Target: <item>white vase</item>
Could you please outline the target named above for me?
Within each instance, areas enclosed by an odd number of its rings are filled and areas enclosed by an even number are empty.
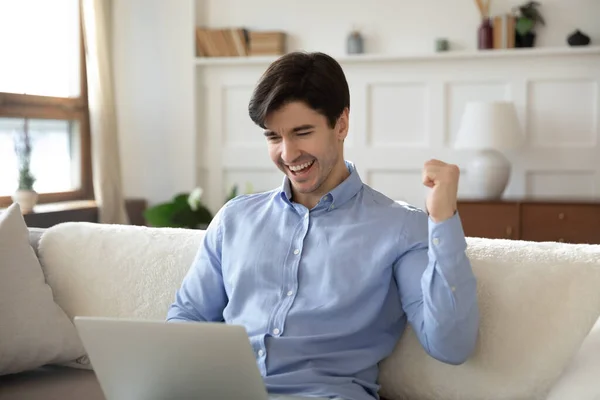
[[[499,151],[491,149],[480,150],[477,155],[472,161],[468,169],[468,179],[472,185],[472,189],[476,198],[484,200],[496,200],[501,199],[509,181],[511,170],[511,165],[507,158]]]
[[[19,204],[21,211],[23,214],[32,212],[34,207],[37,203],[38,199],[38,193],[33,190],[22,190],[20,189],[15,192],[12,197],[13,201]]]

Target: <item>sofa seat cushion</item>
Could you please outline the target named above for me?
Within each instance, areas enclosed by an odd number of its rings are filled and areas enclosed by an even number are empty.
[[[468,252],[478,283],[478,294],[481,320],[478,343],[475,352],[467,362],[458,366],[444,364],[428,356],[420,345],[412,329],[406,330],[392,355],[382,363],[380,378],[382,394],[391,399],[458,399],[462,400],[489,399],[544,399],[548,393],[584,341],[600,314],[600,246],[557,243],[537,243],[517,241],[468,238]]]
[[[8,375],[0,377],[0,400],[62,400],[66,399],[79,400],[105,400],[104,395],[93,371],[56,366],[58,367],[44,367],[29,371],[17,374]]]

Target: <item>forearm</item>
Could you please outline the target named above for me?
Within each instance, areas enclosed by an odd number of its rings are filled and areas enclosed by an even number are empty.
[[[397,273],[403,307],[411,324],[424,348],[432,357],[450,364],[458,364],[464,362],[471,354],[476,344],[479,321],[479,311],[477,301],[477,284],[469,261],[465,253],[466,243],[458,215],[448,220],[437,224],[423,216],[414,235],[423,239],[412,242],[413,247],[403,258],[397,267]],[[428,230],[423,224],[428,224]]]
[[[181,321],[218,322],[223,320],[223,311],[227,301],[227,297],[224,286],[221,268],[221,234],[216,216],[212,225],[208,228],[203,241],[196,254],[195,258],[180,287],[175,294],[175,299],[168,311],[166,321]]]
[[[189,295],[182,294],[183,288],[176,293],[175,300],[169,309],[166,317],[167,322],[188,321],[193,321],[204,322],[208,320],[202,313],[198,312],[198,307],[193,304],[189,299]]]
[[[472,352],[476,344],[479,321],[479,311],[477,301],[477,287],[470,263],[464,252],[456,249],[438,254],[436,250],[436,245],[432,243],[428,252],[428,265],[421,279],[421,288],[423,295],[420,329],[422,338],[429,353],[434,357],[442,361],[453,364],[458,364],[464,362]]]
[[[226,303],[226,297],[221,276],[214,265],[210,264],[206,258],[207,249],[202,249],[200,254],[184,279],[182,284],[175,296],[175,300],[170,307],[167,314],[167,321],[197,321],[201,322],[208,321],[213,322],[222,320],[222,312]]]

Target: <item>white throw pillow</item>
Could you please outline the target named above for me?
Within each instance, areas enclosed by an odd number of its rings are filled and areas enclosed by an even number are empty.
[[[600,400],[600,319],[598,319],[591,332],[586,338],[578,352],[552,389],[546,400],[562,400],[566,399],[587,400]]]
[[[381,364],[380,382],[383,396],[392,399],[473,400],[477,399],[530,400],[544,398],[581,345],[600,313],[600,246],[553,243],[532,243],[517,241],[468,238],[468,254],[478,281],[478,292],[481,315],[480,334],[475,354],[464,365],[456,366],[444,364],[428,356],[420,345],[412,329],[408,329],[399,342],[393,354]]]
[[[83,355],[84,351],[74,326],[61,308],[54,302],[52,290],[46,282],[43,271],[29,240],[29,233],[19,207],[16,203],[0,214],[0,375],[20,372],[37,368],[46,364],[61,363],[71,361]]]

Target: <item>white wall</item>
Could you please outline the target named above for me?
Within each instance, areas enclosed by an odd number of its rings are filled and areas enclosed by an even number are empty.
[[[338,57],[348,79],[351,93],[350,131],[345,146],[345,157],[356,164],[363,181],[392,198],[423,207],[426,191],[421,183],[421,170],[424,162],[433,157],[459,165],[462,171],[459,195],[466,199],[474,195],[469,180],[469,162],[474,155],[473,151],[455,149],[453,145],[465,104],[474,100],[506,100],[514,102],[526,140],[523,148],[505,152],[512,165],[511,178],[505,194],[507,198],[600,199],[600,47],[572,49],[565,46],[561,49],[513,50],[509,51],[448,53],[428,56]],[[270,59],[198,60],[198,83],[207,98],[206,115],[198,124],[198,136],[208,144],[199,155],[199,167],[208,178],[202,182],[210,206],[215,209],[222,205],[225,194],[235,183],[242,188],[249,182],[257,192],[278,187],[283,176],[267,157],[264,136],[247,115],[247,106],[256,81],[268,66]]]
[[[343,0],[305,0],[301,1],[281,0],[197,0],[197,22],[211,26],[244,26],[251,29],[264,30],[273,29],[284,30],[290,34],[289,46],[291,50],[323,51],[334,55],[343,54],[345,50],[345,38],[354,25],[363,29],[366,37],[366,50],[370,53],[397,53],[433,50],[435,37],[448,37],[455,49],[472,49],[476,47],[476,31],[480,20],[474,0]],[[540,0],[542,13],[548,25],[539,29],[539,46],[563,46],[569,33],[578,28],[590,35],[596,43],[600,43],[600,0]],[[492,14],[509,12],[513,6],[525,3],[525,0],[492,0]]]
[[[196,183],[195,167],[196,141],[194,106],[194,75],[192,66],[194,53],[194,12],[193,1],[135,0],[112,0],[112,28],[114,77],[125,195],[129,197],[143,197],[153,203],[170,199],[177,191],[190,191]]]
[[[265,0],[112,0],[114,76],[125,194],[130,197],[144,197],[152,203],[168,199],[177,192],[187,190],[208,179],[207,160],[201,159],[207,138],[196,127],[204,124],[204,100],[218,108],[210,97],[204,97],[202,83],[196,84],[198,70],[194,65],[194,25],[225,26],[240,25],[253,29],[283,29],[290,33],[290,49],[320,50],[336,55],[344,54],[346,35],[354,23],[365,30],[368,53],[399,53],[431,50],[435,37],[448,37],[456,48],[469,49],[475,47],[475,33],[478,22],[477,12],[473,1],[427,0],[412,2],[405,0],[377,0],[369,3],[363,0],[307,0],[302,2]],[[596,44],[600,42],[600,0],[542,0],[544,13],[549,25],[540,31],[538,46],[564,45],[565,36],[575,28],[579,28],[591,35]],[[493,12],[506,12],[517,2],[513,0],[494,0]]]
[[[365,181],[392,197],[421,205],[424,193],[420,181],[420,166],[430,156],[463,164],[471,157],[448,148],[448,138],[453,136],[465,102],[471,99],[505,99],[514,101],[531,144],[511,158],[514,169],[506,195],[512,197],[600,197],[600,166],[595,161],[599,156],[598,97],[599,80],[597,58],[557,57],[533,57],[448,60],[444,58],[418,60],[404,59],[355,63],[342,61],[350,82],[354,107],[351,116],[352,131],[347,146],[347,158],[356,161]],[[196,0],[196,24],[217,27],[241,26],[257,30],[283,30],[289,34],[288,50],[322,51],[344,59],[346,36],[353,26],[358,26],[366,35],[366,53],[396,55],[432,52],[437,37],[449,38],[452,50],[475,50],[479,16],[474,0],[422,0],[417,2],[405,0],[344,1],[308,0],[301,2],[273,0]],[[207,144],[199,154],[199,177],[211,206],[216,208],[231,185],[251,182],[256,190],[266,190],[280,183],[281,174],[269,163],[260,134],[248,119],[246,108],[253,85],[269,62],[221,63],[216,61],[198,66],[198,89],[204,99],[206,116],[198,125],[198,137]],[[578,28],[590,35],[594,44],[600,44],[600,0],[541,0],[541,11],[548,25],[538,30],[537,47],[566,47],[566,36]],[[493,0],[492,14],[506,13],[525,0]],[[572,145],[568,126],[577,126],[583,142]],[[462,181],[461,192],[468,197],[469,189]],[[549,126],[550,115],[556,122]]]

